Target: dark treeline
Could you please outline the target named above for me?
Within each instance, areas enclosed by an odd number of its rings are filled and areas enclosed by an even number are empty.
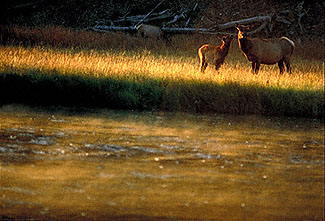
[[[269,28],[273,35],[300,36],[306,36],[312,39],[316,37],[323,38],[324,34],[324,22],[323,13],[325,8],[325,4],[322,0],[304,1],[298,0],[288,1],[272,0],[274,1],[228,0],[216,0],[212,1],[206,0],[178,0],[176,1],[166,0],[155,10],[158,12],[169,9],[172,14],[179,15],[186,11],[187,16],[191,16],[191,21],[189,25],[193,27],[212,27],[213,25],[240,19],[263,15],[272,15],[272,23]],[[146,14],[158,4],[162,0],[146,1],[112,0],[108,1],[102,0],[94,0],[92,1],[84,0],[15,0],[15,1],[3,0],[0,4],[0,24],[7,25],[32,26],[36,27],[49,25],[60,26],[83,29],[94,25],[99,22],[109,25],[111,20],[125,16],[132,15]],[[197,2],[198,7],[194,14],[189,12]],[[187,18],[182,19],[185,20],[172,25],[182,26],[185,23]]]

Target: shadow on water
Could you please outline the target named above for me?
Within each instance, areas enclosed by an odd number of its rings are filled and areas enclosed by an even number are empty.
[[[323,198],[324,176],[324,127],[322,121],[307,119],[267,118],[252,116],[208,115],[194,115],[181,113],[113,111],[98,109],[80,112],[76,112],[66,109],[59,111],[30,108],[17,106],[3,106],[0,112],[0,217],[4,219],[15,218],[49,220],[103,219],[132,220],[255,220],[321,220],[323,216],[324,202]]]

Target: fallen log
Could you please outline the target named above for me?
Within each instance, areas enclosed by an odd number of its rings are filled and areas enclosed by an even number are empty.
[[[131,32],[133,31],[135,32],[137,30],[136,27],[132,26],[127,27],[115,26],[108,26],[102,25],[98,25],[93,27],[88,28],[88,30],[91,30],[100,32],[117,31]]]
[[[219,35],[220,33],[212,32],[208,30],[210,29],[204,28],[174,28],[162,27],[161,29],[162,31],[167,33],[182,34],[196,33],[207,34],[214,34]],[[110,26],[100,25],[96,25],[96,26],[88,28],[87,30],[90,30],[100,32],[116,31],[131,32],[137,31],[137,28],[134,26]],[[230,33],[221,33],[223,34],[232,34]]]
[[[260,31],[265,28],[268,24],[268,22],[266,21],[264,22],[257,28],[252,31],[246,33],[250,35],[253,34],[254,34]]]
[[[267,23],[271,22],[271,17],[269,16],[259,16],[257,17],[253,17],[251,18],[234,21],[228,22],[223,24],[219,24],[214,26],[211,28],[210,27],[210,31],[215,30],[221,30],[229,28],[233,28],[235,25],[236,24],[242,25],[246,25],[254,23],[261,23],[259,22]]]
[[[260,31],[268,25],[271,20],[271,16],[262,16],[258,17],[255,17],[247,19],[240,20],[228,22],[223,24],[220,24],[211,28],[189,28],[185,27],[181,28],[175,27],[162,27],[161,30],[166,33],[177,34],[181,34],[198,33],[203,34],[226,35],[232,35],[236,33],[221,32],[220,30],[226,29],[229,28],[234,28],[236,23],[237,24],[246,25],[248,24],[257,23],[263,22],[262,23],[258,28],[246,33],[251,34],[252,34],[256,33]],[[123,26],[115,26],[113,25],[109,26],[101,25],[97,25],[88,29],[96,31],[100,30],[100,32],[113,31],[118,31],[133,32],[137,31],[136,26],[131,26],[127,27]]]
[[[162,27],[161,29],[164,33],[173,34],[191,34],[195,33],[211,35],[234,35],[237,33],[223,32],[213,32],[206,28],[172,28]],[[103,32],[103,33],[111,31],[131,32],[135,32],[137,31],[136,27],[132,26],[127,27],[117,26],[96,26],[86,29],[89,30],[95,31],[98,32]],[[251,32],[247,32],[250,34],[255,33],[261,30],[263,28],[259,28]]]
[[[163,27],[161,28],[163,32],[172,33],[192,33],[196,32],[199,33],[210,32],[210,30],[206,28],[173,28]]]

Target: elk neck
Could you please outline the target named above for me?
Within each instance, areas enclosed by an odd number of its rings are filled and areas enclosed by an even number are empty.
[[[246,38],[238,38],[238,42],[241,50],[246,54],[248,53],[248,52],[251,47],[251,40],[250,40]]]
[[[227,41],[226,43],[224,40],[220,46],[220,50],[223,54],[227,54],[229,50],[231,41]]]

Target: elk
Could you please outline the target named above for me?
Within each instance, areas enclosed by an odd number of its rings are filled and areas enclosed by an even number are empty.
[[[216,45],[214,46],[207,44],[202,45],[198,50],[198,56],[200,60],[200,69],[202,73],[204,72],[208,65],[208,63],[214,65],[215,65],[215,70],[219,69],[223,63],[229,51],[230,46],[233,39],[233,35],[228,35],[230,36],[223,37],[221,46]]]
[[[294,51],[295,43],[287,37],[283,37],[274,39],[270,39],[248,38],[247,33],[243,31],[243,26],[235,25],[238,31],[238,44],[240,49],[243,53],[247,59],[247,60],[251,62],[252,66],[253,73],[258,74],[259,69],[261,64],[272,65],[277,63],[280,70],[280,74],[283,74],[284,70],[284,62],[287,68],[287,72],[291,73],[290,62],[290,58]]]
[[[151,25],[141,24],[136,27],[138,34],[138,36],[149,38],[152,38],[161,39],[163,35],[162,31],[159,27]]]

